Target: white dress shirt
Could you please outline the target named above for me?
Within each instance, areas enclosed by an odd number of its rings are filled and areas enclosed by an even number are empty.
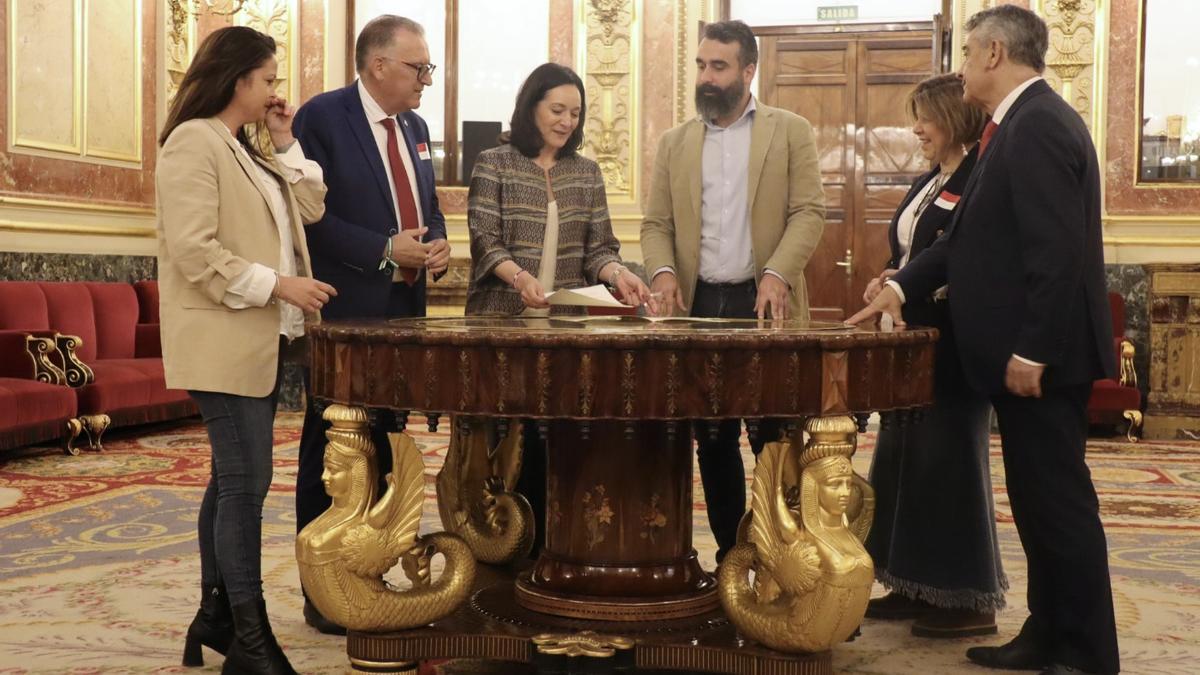
[[[279,269],[275,270],[259,263],[253,263],[244,271],[229,281],[222,303],[233,309],[266,306],[271,300],[278,276],[296,276],[297,270],[289,203],[276,176],[256,161],[239,143],[237,148],[256,170],[257,178],[269,196],[269,205],[278,231],[280,243]],[[316,162],[306,159],[299,142],[294,142],[287,150],[276,155],[285,179],[291,185],[303,180],[312,183],[323,183],[323,171]],[[291,340],[303,335],[304,316],[302,310],[284,301],[280,308],[280,334]]]
[[[1023,92],[1036,82],[1045,78],[1039,75],[1023,82],[1011,91],[997,106],[991,119],[997,126],[1001,124],[1005,115]],[[904,291],[898,283],[890,279],[885,283],[898,294],[901,304],[906,302]],[[1012,357],[1026,364],[1036,366],[1046,365],[1023,357],[1014,353]]]

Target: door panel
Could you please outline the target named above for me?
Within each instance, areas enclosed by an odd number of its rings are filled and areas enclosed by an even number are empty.
[[[813,314],[821,318],[839,318],[860,308],[866,283],[881,271],[889,256],[886,232],[892,216],[914,178],[927,169],[907,115],[905,100],[914,85],[932,73],[933,53],[932,31],[878,32],[760,36],[760,100],[806,117],[814,128],[828,213],[823,236],[805,271]]]

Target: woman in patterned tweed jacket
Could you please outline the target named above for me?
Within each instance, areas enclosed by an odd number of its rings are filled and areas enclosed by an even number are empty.
[[[479,154],[470,183],[468,220],[472,265],[466,308],[467,315],[545,315],[549,307],[544,294],[558,288],[574,288],[603,282],[615,287],[628,304],[638,306],[651,300],[645,283],[621,264],[618,241],[613,235],[607,209],[604,180],[597,163],[578,154],[585,111],[583,83],[570,68],[548,62],[534,70],[519,90],[510,130],[502,145]],[[557,255],[544,255],[552,247]]]

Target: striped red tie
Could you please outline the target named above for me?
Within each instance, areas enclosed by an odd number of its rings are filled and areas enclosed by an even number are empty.
[[[998,126],[994,121],[989,120],[986,125],[979,144],[979,157],[982,157],[992,137],[995,133],[998,127]]]

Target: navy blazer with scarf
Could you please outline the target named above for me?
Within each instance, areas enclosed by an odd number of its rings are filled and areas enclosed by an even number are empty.
[[[1041,384],[1046,387],[1082,384],[1113,375],[1115,366],[1103,263],[1098,159],[1089,133],[1078,113],[1041,80],[1028,87],[1012,105],[972,172],[945,234],[893,278],[909,297],[924,297],[943,284],[950,283],[949,307],[955,336],[967,381],[983,393],[1004,393],[1006,365],[1013,354],[1048,365]]]
[[[968,389],[957,354],[949,314],[948,302],[934,299],[931,293],[924,296],[908,298],[903,308],[903,317],[908,325],[938,328],[940,335],[935,358],[935,384],[939,395],[948,395]],[[977,144],[968,153],[918,218],[914,226],[909,255],[910,262],[943,235],[952,217],[958,201],[976,162],[978,148]],[[898,269],[902,255],[898,233],[899,218],[904,211],[940,173],[940,164],[916,179],[896,210],[889,227],[888,234],[891,256],[887,264],[888,269]]]
[[[363,108],[357,80],[346,87],[317,95],[300,108],[293,121],[293,130],[307,156],[322,167],[327,188],[325,217],[305,229],[315,277],[333,285],[339,292],[321,311],[324,318],[372,317],[387,316],[393,293],[405,294],[411,316],[425,315],[425,273],[412,288],[393,283],[390,273],[378,271],[388,237],[399,231],[387,174]],[[415,150],[419,143],[431,148],[427,123],[411,110],[397,116],[397,127],[404,135],[416,175],[418,204],[428,231],[422,240],[446,239],[445,222],[438,203],[432,160],[419,157]]]

